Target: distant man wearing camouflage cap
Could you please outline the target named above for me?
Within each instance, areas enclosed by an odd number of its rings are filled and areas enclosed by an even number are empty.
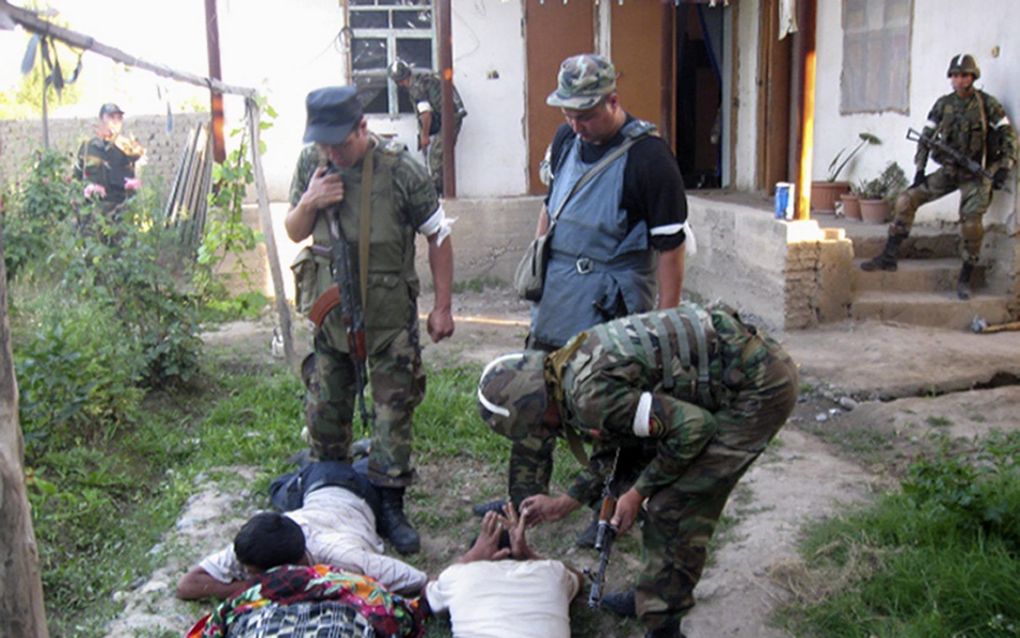
[[[453,255],[449,221],[422,166],[413,160],[404,146],[385,142],[369,131],[354,87],[329,87],[310,92],[307,98],[307,124],[303,141],[313,143],[302,150],[293,179],[285,227],[290,238],[297,243],[312,235],[313,243],[297,268],[308,275],[317,296],[311,310],[325,307],[314,335],[315,373],[309,384],[306,412],[313,453],[321,460],[350,460],[354,401],[356,382],[342,314],[329,290],[333,282],[331,250],[336,242],[346,242],[353,269],[367,268],[367,290],[339,292],[363,295],[368,371],[376,414],[368,471],[369,480],[379,488],[381,499],[380,527],[401,554],[417,552],[421,541],[404,514],[404,492],[415,476],[411,463],[412,415],[425,393],[425,376],[421,365],[417,305],[419,283],[415,270],[415,232],[428,238],[428,258],[435,290],[435,304],[427,319],[427,332],[436,343],[452,335],[454,326],[451,310]],[[367,267],[361,260],[362,228],[367,222],[370,250],[366,247]],[[361,210],[367,200],[371,210]]]
[[[398,86],[408,91],[418,119],[418,147],[425,155],[429,171],[433,179],[438,194],[443,195],[442,88],[442,82],[438,74],[433,72],[413,73],[410,64],[398,58],[393,61],[389,67],[389,75]],[[454,145],[467,112],[459,92],[453,86],[454,138]]]
[[[593,440],[591,459],[565,496],[534,495],[524,499],[520,508],[530,523],[558,520],[599,498],[601,479],[615,471],[614,452],[636,441],[655,441],[657,453],[630,489],[620,497],[611,524],[624,534],[633,524],[642,506],[646,516],[642,531],[646,560],[633,590],[604,596],[603,605],[618,613],[639,616],[647,630],[646,638],[681,637],[680,617],[694,605],[693,593],[705,563],[707,546],[731,490],[785,422],[795,405],[799,375],[791,359],[777,343],[723,306],[705,309],[685,302],[678,307],[621,318],[579,333],[562,348],[549,353],[530,351],[507,355],[490,362],[481,376],[478,393],[481,417],[494,431],[513,440],[543,439],[553,448],[557,437],[563,436],[583,463],[582,435]],[[543,472],[551,474],[551,459]]]
[[[591,53],[566,58],[559,69],[557,89],[547,97],[547,104],[561,109],[566,121],[555,134],[550,151],[551,185],[538,219],[537,237],[549,232],[552,217],[556,217],[543,295],[532,311],[528,348],[550,351],[561,347],[574,335],[603,321],[654,309],[657,283],[659,308],[673,307],[680,301],[683,276],[687,206],[681,174],[667,143],[654,134],[654,125],[625,113],[616,90],[616,70],[608,59]],[[516,504],[524,497],[547,490],[548,477],[536,472],[529,459],[541,458],[551,463],[552,446],[535,451],[536,440],[515,441],[509,463],[509,495]],[[620,456],[621,477],[638,473],[649,454],[639,442]],[[610,163],[573,193],[584,174],[605,159]],[[592,544],[594,525],[578,540],[581,545]]]
[[[1017,135],[998,99],[972,86],[981,74],[975,58],[968,54],[957,54],[950,61],[946,76],[951,80],[953,92],[940,97],[930,111],[922,135],[943,142],[983,167],[993,176],[992,180],[971,172],[941,152],[920,141],[915,155],[916,173],[912,186],[897,198],[893,213],[895,217],[888,230],[888,240],[881,254],[861,265],[864,271],[896,271],[900,246],[910,233],[917,209],[922,205],[959,189],[960,195],[959,214],[963,262],[955,291],[961,300],[971,297],[971,280],[974,268],[978,264],[984,231],[983,216],[991,202],[993,191],[1003,188],[1016,161]],[[941,167],[932,174],[924,174],[929,155]]]
[[[137,162],[144,156],[145,149],[130,136],[123,133],[124,113],[117,104],[107,103],[100,108],[96,135],[79,149],[76,177],[86,182],[85,195],[103,200],[105,211],[113,210],[139,189],[141,184],[135,173]]]

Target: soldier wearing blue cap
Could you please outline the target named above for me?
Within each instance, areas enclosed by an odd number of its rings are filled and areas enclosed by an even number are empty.
[[[453,259],[450,225],[426,171],[402,146],[386,142],[369,131],[354,87],[329,87],[312,91],[307,98],[307,124],[303,141],[310,143],[300,155],[290,190],[291,207],[284,222],[289,237],[297,243],[311,236],[314,244],[302,251],[293,267],[299,283],[298,307],[309,312],[332,283],[331,250],[335,242],[347,241],[347,252],[357,263],[362,236],[370,237],[364,310],[370,382],[376,415],[369,461],[369,478],[379,489],[382,499],[380,526],[400,553],[414,553],[420,548],[420,537],[406,519],[403,506],[404,492],[415,476],[410,460],[412,413],[424,396],[425,379],[421,364],[417,312],[418,280],[414,267],[415,232],[428,237],[428,255],[435,291],[435,304],[426,321],[429,335],[435,343],[453,334],[454,326],[451,310]],[[334,309],[325,314],[314,335],[315,369],[305,404],[312,452],[320,459],[350,460],[356,382],[341,312]],[[365,191],[369,192],[370,210],[362,211]]]

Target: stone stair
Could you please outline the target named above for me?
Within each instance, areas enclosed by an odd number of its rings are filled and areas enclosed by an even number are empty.
[[[829,217],[819,217],[820,226],[842,228],[853,244],[855,258],[850,276],[852,295],[850,317],[860,320],[891,321],[917,325],[955,329],[967,329],[976,315],[993,324],[1010,320],[1008,306],[1010,299],[1004,292],[986,287],[983,269],[979,268],[972,281],[974,294],[970,300],[959,300],[954,292],[961,263],[959,256],[959,237],[956,229],[917,225],[901,247],[898,271],[863,272],[859,267],[862,262],[879,254],[886,243],[886,226]]]

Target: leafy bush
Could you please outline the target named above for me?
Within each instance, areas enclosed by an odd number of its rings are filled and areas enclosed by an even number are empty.
[[[803,547],[808,559],[808,573],[794,590],[808,593],[781,614],[796,635],[912,637],[949,636],[1014,637],[1020,634],[1020,577],[1020,468],[1020,433],[992,436],[972,458],[960,458],[947,450],[912,467],[901,492],[887,495],[872,507],[814,526]]]
[[[870,180],[863,180],[854,186],[852,190],[859,198],[872,200],[881,199],[893,201],[908,185],[905,174],[900,166],[894,162],[890,162],[878,178]]]
[[[20,413],[29,459],[43,452],[55,441],[80,442],[112,435],[119,426],[134,417],[143,392],[134,385],[138,377],[139,345],[125,336],[113,309],[105,304],[90,302],[69,305],[62,302],[59,294],[50,294],[34,300],[32,326],[25,338],[16,343],[14,359],[20,394]]]

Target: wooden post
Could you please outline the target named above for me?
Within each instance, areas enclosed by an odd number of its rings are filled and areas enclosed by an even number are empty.
[[[456,135],[455,116],[453,107],[452,31],[451,24],[451,0],[438,0],[437,5],[440,72],[442,96],[441,114],[442,122],[441,132],[443,148],[443,190],[445,199],[456,199],[455,146]]]
[[[18,416],[18,392],[13,364],[6,304],[6,275],[4,261],[3,227],[0,223],[0,617],[4,626],[4,635],[32,638],[48,638],[48,633],[39,566],[39,560],[25,484],[23,463],[24,447]]]
[[[285,292],[269,204],[268,191],[259,152],[260,108],[255,98],[247,98],[246,103],[246,116],[248,121],[251,144],[252,162],[254,169],[260,220],[266,246],[279,321],[283,339],[285,355],[288,364],[294,371],[298,368],[293,342],[290,312]]]
[[[660,134],[675,153],[675,140],[673,134],[673,88],[675,84],[675,62],[676,58],[674,48],[675,7],[674,0],[662,0],[661,53],[660,102]]]
[[[800,108],[800,135],[799,140],[795,219],[800,220],[810,220],[811,189],[813,158],[813,146],[816,76],[816,30],[817,0],[800,0],[797,4],[798,11],[799,47],[797,59],[801,75]]]
[[[209,77],[216,80],[222,80],[216,0],[205,0],[207,47]],[[223,94],[214,89],[210,91],[211,121],[211,128],[213,144],[213,159],[218,163],[224,162],[226,158],[224,135],[224,117]]]

